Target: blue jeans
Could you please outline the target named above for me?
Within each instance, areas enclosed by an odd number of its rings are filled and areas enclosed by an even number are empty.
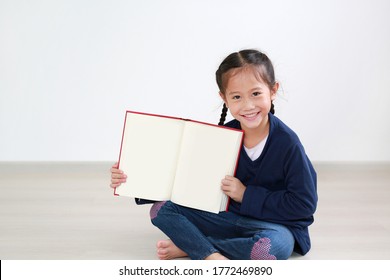
[[[188,254],[191,259],[202,260],[214,253],[220,253],[230,259],[244,260],[257,259],[267,260],[274,259],[287,259],[292,253],[294,246],[294,237],[286,227],[282,225],[266,222],[246,217],[230,212],[221,212],[217,214],[189,208],[178,205],[170,201],[157,202],[151,207],[150,214],[152,223],[162,231],[172,240],[175,245]]]

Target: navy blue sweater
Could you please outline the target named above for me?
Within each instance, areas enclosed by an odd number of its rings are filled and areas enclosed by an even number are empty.
[[[242,146],[237,168],[236,177],[247,187],[241,204],[231,200],[229,211],[261,220],[284,225],[290,229],[296,241],[294,251],[303,255],[309,251],[311,246],[308,227],[314,221],[313,217],[317,204],[316,173],[297,135],[280,120],[276,116],[269,114],[270,125],[268,138],[260,157],[254,161],[250,159]],[[241,129],[240,122],[233,120],[224,126]]]

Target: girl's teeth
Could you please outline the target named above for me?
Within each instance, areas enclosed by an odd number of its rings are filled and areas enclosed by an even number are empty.
[[[254,114],[246,115],[244,116],[246,117],[252,117],[256,115],[256,113],[252,113]]]

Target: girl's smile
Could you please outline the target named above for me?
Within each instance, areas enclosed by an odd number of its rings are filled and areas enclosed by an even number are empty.
[[[241,116],[246,119],[248,121],[255,121],[258,117],[260,113],[261,112],[254,112],[252,113],[248,113],[244,115]]]

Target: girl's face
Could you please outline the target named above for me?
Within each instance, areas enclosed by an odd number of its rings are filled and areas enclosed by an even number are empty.
[[[256,75],[254,71],[257,70],[250,68],[244,68],[235,73],[228,78],[225,94],[220,93],[220,94],[226,105],[229,109],[233,117],[239,121],[244,131],[264,128],[268,121],[268,116],[271,106],[271,101],[275,99],[279,84],[276,82],[272,89],[260,78],[260,75]]]

